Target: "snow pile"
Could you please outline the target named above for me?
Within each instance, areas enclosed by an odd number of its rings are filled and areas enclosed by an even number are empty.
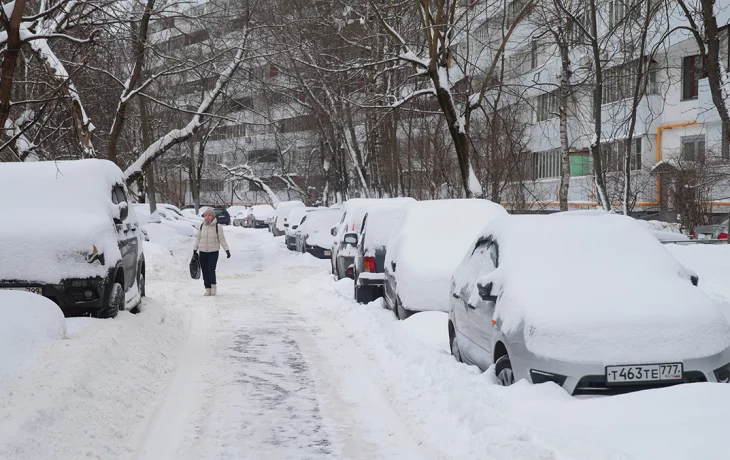
[[[503,207],[488,200],[473,199],[447,200],[421,201],[404,206],[405,214],[397,232],[389,239],[385,262],[386,270],[390,270],[392,260],[397,264],[395,273],[398,295],[404,308],[416,311],[449,311],[449,288],[452,275],[474,238],[490,221],[508,214]]]
[[[113,218],[119,216],[119,207],[112,202],[112,186],[124,183],[121,170],[111,162],[104,160],[78,160],[74,161],[18,163],[1,163],[0,168],[0,205],[3,209],[0,228],[0,253],[4,256],[0,267],[0,280],[29,280],[48,283],[57,283],[68,277],[86,278],[105,275],[109,265],[113,266],[120,258]],[[98,262],[88,263],[84,257],[95,247],[105,255],[106,267]]]
[[[0,290],[0,379],[13,371],[16,367],[21,365],[30,357],[37,347],[49,341],[64,339],[66,332],[66,324],[63,313],[55,303],[39,295],[20,291]]]
[[[540,356],[567,361],[601,363],[660,362],[701,357],[721,352],[730,346],[730,327],[717,306],[705,293],[689,281],[693,273],[678,263],[656,238],[633,219],[616,215],[587,215],[565,213],[548,216],[509,216],[498,220],[484,230],[482,237],[493,236],[498,243],[499,265],[497,269],[480,277],[482,283],[493,282],[497,294],[502,293],[494,315],[507,335],[523,327],[527,349]]]
[[[312,212],[307,213],[307,218],[301,225],[299,229],[301,234],[305,236],[307,245],[316,246],[329,250],[332,246],[335,238],[331,233],[331,229],[337,225],[340,221],[342,216],[342,211],[339,209],[330,209],[327,208],[310,211]]]
[[[699,287],[713,298],[721,302],[730,303],[730,292],[728,280],[728,274],[730,274],[730,244],[710,244],[675,245],[671,244],[664,247],[682,264],[693,269],[699,277]]]

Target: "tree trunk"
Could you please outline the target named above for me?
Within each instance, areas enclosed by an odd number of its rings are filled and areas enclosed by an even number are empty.
[[[140,98],[139,103],[141,123],[142,140],[143,148],[146,149],[153,141],[153,137],[151,124],[147,108],[147,102],[145,98]],[[145,169],[144,173],[146,182],[146,186],[150,209],[150,214],[155,213],[157,205],[156,200],[156,191],[154,171],[154,163],[150,163]]]
[[[437,88],[437,99],[443,113],[444,113],[448,128],[456,151],[462,183],[463,190],[466,198],[471,198],[475,195],[470,186],[470,162],[468,137],[466,133],[466,126],[462,126],[450,91],[441,86],[440,79],[437,72],[433,72],[431,77],[435,88]],[[447,82],[442,83],[447,85]]]
[[[596,0],[590,1],[591,27],[591,32],[592,36],[591,40],[595,69],[593,99],[594,131],[594,135],[590,147],[590,152],[592,157],[594,178],[598,194],[598,203],[607,211],[611,211],[611,202],[608,196],[607,190],[605,173],[603,167],[601,155],[602,113],[602,94],[603,84],[601,54],[601,48],[598,40],[597,25],[598,18]]]
[[[16,0],[7,27],[7,37],[0,67],[0,129],[5,130],[5,126],[10,114],[14,75],[17,64],[18,57],[23,43],[20,38],[20,27],[25,7],[25,0]]]
[[[727,89],[724,84],[723,77],[724,73],[720,63],[720,41],[718,31],[718,26],[714,11],[714,6],[717,0],[701,0],[702,18],[704,25],[704,34],[707,46],[706,53],[705,65],[713,103],[718,111],[722,124],[722,141],[721,154],[723,159],[730,159],[730,114],[728,113],[727,100],[730,95],[725,93]]]
[[[568,43],[559,43],[561,58],[561,75],[559,92],[560,96],[559,123],[561,150],[561,178],[559,192],[559,206],[561,211],[568,211],[568,203],[570,180],[570,147],[568,135],[568,126],[567,122],[568,114],[568,106],[571,94],[570,80],[571,72],[570,52]]]

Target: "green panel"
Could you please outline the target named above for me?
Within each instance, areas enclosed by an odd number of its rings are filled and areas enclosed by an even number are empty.
[[[585,155],[570,155],[570,172],[571,176],[575,177],[580,176],[585,176],[590,174],[590,160],[589,156]]]

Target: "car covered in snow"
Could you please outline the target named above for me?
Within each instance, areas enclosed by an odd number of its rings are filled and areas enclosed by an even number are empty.
[[[452,280],[448,330],[452,354],[459,360],[486,369],[493,365],[499,383],[507,385],[521,379],[536,383],[553,382],[574,395],[619,393],[691,382],[730,382],[730,325],[720,309],[698,286],[699,281],[695,273],[678,262],[651,232],[629,217],[609,214],[588,216],[562,213],[549,216],[509,216],[497,220],[485,228],[469,247]]]
[[[296,240],[296,247],[297,251],[311,253],[315,258],[328,259],[331,257],[331,249],[334,238],[331,234],[331,229],[340,221],[342,214],[342,210],[338,208],[318,208],[307,213],[298,230],[295,236]]]
[[[399,319],[405,319],[413,313],[420,311],[449,311],[449,286],[454,269],[458,266],[469,244],[485,226],[495,219],[507,215],[506,210],[500,205],[484,199],[423,200],[404,206],[404,214],[395,231],[388,240],[384,271],[384,297],[387,305]]]
[[[305,207],[305,204],[299,200],[295,200],[293,201],[279,202],[276,207],[276,211],[271,222],[271,231],[274,236],[281,236],[285,234],[287,218],[292,209],[299,207]]]
[[[331,233],[334,237],[331,252],[331,263],[332,273],[339,279],[353,276],[351,265],[353,264],[356,252],[357,236],[361,230],[364,217],[368,210],[377,206],[415,202],[415,199],[408,197],[402,198],[372,199],[355,198],[349,200],[342,204],[341,208],[343,212],[340,223],[332,229]]]
[[[284,224],[285,228],[285,242],[287,249],[294,251],[296,248],[296,235],[298,232],[299,227],[308,212],[314,208],[302,207],[293,207],[288,215]]]
[[[354,291],[354,298],[359,303],[367,303],[383,296],[385,259],[388,239],[395,230],[403,215],[405,204],[394,204],[385,206],[378,206],[371,209],[365,214],[361,231],[357,238],[357,250],[353,265]]]
[[[196,226],[203,222],[203,219],[193,214],[188,214],[184,213],[181,209],[174,205],[166,203],[157,203],[157,209],[164,209],[168,214],[170,216],[179,220],[188,221]]]
[[[157,207],[154,215],[150,213],[150,205],[146,203],[142,204],[137,204],[133,205],[135,214],[137,217],[139,224],[149,229],[149,226],[159,225],[167,227],[172,230],[183,236],[191,237],[195,236],[200,224],[193,224],[189,219],[179,218],[172,212],[162,207]]]
[[[0,251],[3,261],[0,265],[0,289],[20,290],[42,295],[54,301],[67,316],[85,314],[103,318],[115,317],[120,309],[137,309],[145,292],[145,262],[142,243],[143,236],[133,208],[129,202],[123,174],[119,167],[107,160],[90,159],[73,161],[10,163],[0,163],[0,200],[3,210],[3,221],[0,227]]]
[[[250,228],[266,228],[269,220],[275,215],[275,208],[269,204],[263,204],[261,205],[254,205],[248,208],[246,217],[243,222],[243,226]]]

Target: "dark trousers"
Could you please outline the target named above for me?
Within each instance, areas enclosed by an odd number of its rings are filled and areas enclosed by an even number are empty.
[[[205,288],[210,289],[212,284],[216,284],[216,269],[219,253],[218,251],[214,252],[199,252],[200,264]]]

